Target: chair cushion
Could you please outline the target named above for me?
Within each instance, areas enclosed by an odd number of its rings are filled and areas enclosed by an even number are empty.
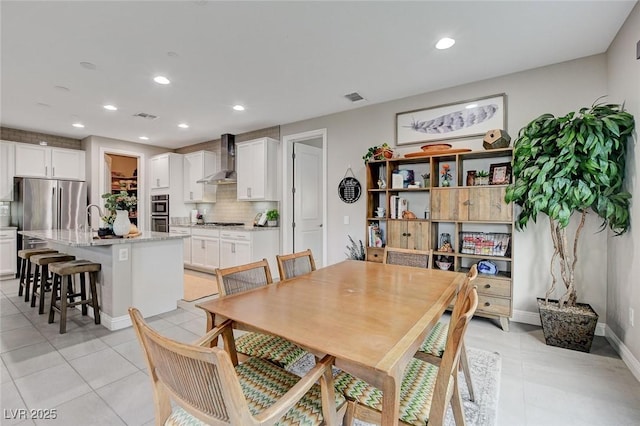
[[[447,339],[448,329],[449,325],[446,323],[438,322],[432,329],[421,345],[418,351],[430,354],[436,357],[442,358],[444,352]]]
[[[300,380],[299,376],[294,375],[267,361],[259,358],[249,358],[247,361],[237,366],[236,371],[244,394],[249,406],[250,411],[254,415],[258,414],[272,405]],[[301,400],[284,415],[275,425],[284,426],[304,425],[306,426],[319,425],[323,423],[320,385],[314,384]],[[201,426],[205,424],[188,413],[181,408],[176,407],[164,425],[177,426]],[[335,395],[336,407],[341,407],[345,402],[344,396],[337,391]]]
[[[281,367],[286,368],[305,356],[306,352],[302,348],[287,340],[277,336],[253,332],[249,332],[235,339],[236,351],[251,357],[256,357],[266,359]]]
[[[400,391],[400,398],[399,421],[418,426],[427,424],[429,416],[438,369],[436,366],[417,359],[412,359],[406,368]],[[346,398],[377,411],[382,412],[382,391],[364,381],[357,378],[345,372],[340,372],[335,379],[335,385],[336,391],[344,394]]]

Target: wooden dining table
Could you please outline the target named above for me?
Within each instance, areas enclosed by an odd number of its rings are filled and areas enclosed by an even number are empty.
[[[405,368],[430,330],[453,299],[466,275],[460,273],[370,262],[347,260],[291,279],[238,294],[208,301],[197,305],[207,313],[207,326],[210,330],[216,323],[227,318],[256,330],[283,337],[318,355],[329,354],[336,358],[336,366],[379,388],[383,393],[382,425],[397,425],[401,382]]]

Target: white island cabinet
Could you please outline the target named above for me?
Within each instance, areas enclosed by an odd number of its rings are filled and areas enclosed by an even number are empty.
[[[57,179],[85,180],[85,152],[81,150],[48,147],[44,146],[29,144],[15,143],[15,176]]]
[[[278,166],[278,159],[279,141],[265,137],[259,139],[238,143],[236,145],[237,198],[240,201],[279,201],[279,196],[278,173],[280,169]]]
[[[127,309],[132,306],[139,309],[145,318],[177,309],[177,301],[183,298],[183,241],[184,235],[145,231],[139,237],[123,239],[94,239],[94,234],[90,232],[59,230],[19,231],[20,234],[47,241],[49,247],[74,256],[78,259],[84,259],[101,264],[101,270],[98,274],[99,296],[101,324],[112,331],[132,325]]]

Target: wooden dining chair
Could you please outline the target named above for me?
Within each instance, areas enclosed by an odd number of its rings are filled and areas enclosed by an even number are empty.
[[[450,323],[439,321],[431,330],[414,356],[419,359],[437,365],[441,364],[447,341],[452,331],[450,327]],[[464,375],[471,401],[475,400],[473,384],[464,341],[461,343],[460,366]],[[478,274],[477,266],[475,263],[470,269],[463,285],[459,290],[459,295],[468,292],[472,286],[472,281],[476,279]]]
[[[316,267],[313,255],[310,249],[295,253],[284,255],[276,255],[280,279],[284,280],[315,271]]]
[[[388,246],[384,248],[383,263],[424,268],[431,268],[433,254],[433,250],[426,251],[391,247]]]
[[[458,426],[465,424],[464,415],[460,393],[455,381],[464,334],[477,307],[478,297],[476,288],[467,284],[471,281],[467,277],[466,282],[469,289],[462,297],[457,297],[450,323],[451,332],[439,367],[416,358],[412,359],[407,366],[400,388],[399,421],[405,425],[420,425],[443,426],[448,405],[452,406],[455,421]],[[344,425],[351,426],[354,418],[381,424],[382,391],[362,380],[342,371],[335,378],[336,390],[343,393],[349,401]]]
[[[295,344],[278,336],[250,331],[236,338],[235,345],[238,353],[250,357],[257,357],[266,359],[285,369],[305,356],[307,352]],[[253,289],[272,284],[272,277],[267,259],[260,261],[228,268],[217,269],[216,273],[220,297],[227,297]]]
[[[181,425],[205,423],[211,425],[295,425],[303,424],[316,425],[336,425],[341,423],[346,410],[344,395],[335,392],[332,374],[333,357],[326,356],[301,378],[259,358],[250,358],[239,365],[233,355],[233,343],[231,321],[226,321],[192,344],[181,343],[163,336],[147,325],[138,309],[129,308],[129,313],[145,357],[153,392],[156,425]],[[228,351],[215,347],[205,347],[221,334],[229,344]]]

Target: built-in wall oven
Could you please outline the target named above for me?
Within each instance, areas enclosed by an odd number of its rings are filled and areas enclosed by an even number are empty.
[[[169,197],[168,193],[163,195],[151,195],[151,230],[157,232],[169,232]]]

